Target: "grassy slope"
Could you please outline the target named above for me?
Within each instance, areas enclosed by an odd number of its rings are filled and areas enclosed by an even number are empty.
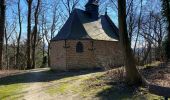
[[[114,81],[108,77],[107,72],[98,72],[94,73],[81,75],[74,75],[69,77],[68,73],[60,74],[62,75],[55,77],[57,78],[41,84],[48,86],[48,88],[44,89],[43,92],[44,92],[52,97],[60,96],[65,97],[73,97],[80,99],[90,99],[90,100],[94,99],[113,100],[153,100],[157,99],[160,100],[162,97],[157,96],[149,93],[143,88],[136,88],[132,87],[130,88],[125,85],[121,82]],[[7,78],[4,79],[6,80],[0,80],[0,100],[15,100],[20,99],[24,96],[25,86],[26,88],[29,84],[30,87],[32,83],[27,83],[27,76],[32,77],[34,77],[32,73],[24,76],[15,76]],[[53,77],[51,76],[56,76],[56,72],[51,72],[45,73],[41,72],[44,76]],[[58,78],[56,77],[64,77],[62,78],[56,79]],[[16,80],[15,81],[15,82],[12,81]],[[45,77],[40,77],[43,78]]]
[[[78,97],[92,99],[97,98],[95,99],[111,100],[115,99],[113,100],[133,100],[131,99],[138,100],[150,100],[161,99],[163,98],[149,93],[143,88],[133,88],[135,87],[129,88],[122,83],[121,82],[117,83],[112,81],[108,79],[107,78],[106,72],[99,72],[97,73],[89,74],[85,75],[70,77],[71,78],[66,78],[59,80],[53,81],[53,83],[56,83],[60,82],[60,84],[58,85],[56,85],[47,89],[46,92],[47,93],[52,96],[57,95],[55,94],[62,95],[77,95]]]
[[[21,94],[20,93],[24,87],[24,85],[22,84],[11,84],[9,85],[1,85],[0,88],[0,100],[18,100],[16,99],[21,98],[24,96]]]

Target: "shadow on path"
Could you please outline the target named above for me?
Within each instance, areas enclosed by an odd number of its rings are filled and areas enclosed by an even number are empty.
[[[37,70],[32,70],[32,71],[21,74],[10,76],[5,77],[1,78],[0,79],[0,85],[7,85],[19,83],[27,83],[42,82],[47,82],[55,80],[58,80],[64,78],[76,76],[83,75],[91,73],[99,72],[103,70],[99,69],[88,70],[72,71],[53,71],[49,69],[35,69]]]

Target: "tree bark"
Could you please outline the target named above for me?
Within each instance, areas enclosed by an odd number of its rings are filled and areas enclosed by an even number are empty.
[[[20,66],[19,65],[19,61],[20,47],[20,42],[22,30],[22,26],[21,15],[20,2],[20,0],[18,0],[18,5],[17,3],[18,7],[18,12],[19,26],[19,34],[17,40],[17,48],[16,61],[16,67]]]
[[[167,17],[166,15],[168,22],[168,43],[169,41],[168,46],[168,53],[170,50],[170,1],[168,0],[166,0],[167,6]],[[169,54],[167,59],[170,60],[170,53],[167,54]]]
[[[0,0],[0,71],[2,68],[2,62],[3,48],[4,37],[5,29],[5,11],[6,9],[5,0]]]
[[[8,38],[6,28],[5,29],[5,35],[4,33],[5,37],[5,45],[6,43],[5,47],[5,51],[7,52],[5,52],[6,64],[6,68],[9,69],[9,62],[8,57],[9,59],[8,54]]]
[[[35,66],[35,54],[36,46],[37,34],[37,30],[38,20],[38,16],[39,14],[38,13],[40,4],[40,0],[38,0],[37,5],[35,10],[34,17],[35,23],[34,21],[35,26],[34,24],[33,34],[31,35],[33,35],[33,39],[32,50],[32,67],[34,70]]]
[[[170,60],[170,51],[169,53],[170,49],[170,1],[168,0],[161,0],[162,2],[162,7],[163,15],[166,17],[168,26],[167,29],[168,27],[167,31],[168,29],[167,39],[166,48],[165,52],[166,50],[167,61]]]
[[[119,27],[120,37],[120,41],[122,46],[122,50],[124,55],[125,62],[126,76],[126,80],[129,85],[132,85],[141,84],[142,80],[140,75],[136,67],[136,62],[134,56],[132,52],[132,50],[130,46],[130,42],[129,42],[127,29],[126,16],[126,0],[118,0],[118,15]]]
[[[31,20],[32,6],[32,1],[34,0],[27,0],[28,6],[28,10],[27,23],[27,48],[26,52],[27,56],[27,69],[31,69],[31,64],[32,66],[31,62],[32,64],[31,59]]]
[[[142,64],[142,67],[145,63],[151,50],[151,43],[149,41],[148,44],[146,52],[145,51],[144,56],[140,63],[141,66]]]

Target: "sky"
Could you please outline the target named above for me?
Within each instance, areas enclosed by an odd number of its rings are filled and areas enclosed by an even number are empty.
[[[17,5],[17,1],[19,0],[7,0],[7,11],[6,13],[7,21],[9,24],[9,26],[13,23],[11,22],[15,22],[17,23],[16,32],[17,33],[19,32],[18,28]],[[110,17],[114,23],[118,26],[118,22],[117,7],[112,4],[108,3],[109,0],[100,0],[100,14],[104,14],[107,7],[107,12]],[[26,39],[27,27],[27,5],[26,0],[21,0],[21,8],[23,20],[22,25],[22,39]],[[157,4],[159,4],[159,0],[143,0],[143,4],[147,6],[147,8],[144,8],[144,13],[147,13],[147,11],[152,10],[154,10],[156,12],[160,12],[160,5]],[[58,3],[59,3],[59,7],[58,12],[63,14],[61,15],[66,16],[68,15],[65,15],[66,11],[65,6],[61,3],[63,2],[57,2],[60,0],[43,0],[44,4],[49,6],[52,5],[54,6],[55,4],[52,3],[52,1]],[[50,23],[52,16],[52,11],[51,13],[52,8],[48,7],[47,8],[46,16],[50,24],[52,23]],[[87,0],[80,0],[79,4],[75,8],[84,9],[84,5],[86,4]],[[64,24],[68,17],[66,17],[64,20],[64,22],[60,17],[60,24],[59,22],[58,27],[60,27]],[[135,4],[140,7],[140,3],[137,1],[141,1],[139,0],[135,0]],[[9,27],[9,33],[8,31],[9,34],[11,30],[10,28],[12,27]],[[13,37],[16,37],[15,33],[14,35],[13,33]],[[136,9],[138,13],[139,10],[140,9]],[[58,30],[57,30],[55,34],[56,35]],[[38,0],[33,0],[36,1]],[[151,4],[153,5],[150,5]]]

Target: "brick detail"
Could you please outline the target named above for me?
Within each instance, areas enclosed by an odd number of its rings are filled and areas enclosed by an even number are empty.
[[[89,68],[102,67],[111,67],[123,65],[123,58],[119,42],[103,41],[93,41],[93,48],[91,40],[67,40],[67,46],[70,48],[64,48],[65,44],[65,41],[57,41],[51,42],[51,47],[50,51],[51,55],[50,54],[51,60],[51,68],[54,69],[60,70],[79,69]],[[78,42],[80,42],[82,43],[84,48],[84,52],[80,53],[77,53],[76,50],[76,46]]]

